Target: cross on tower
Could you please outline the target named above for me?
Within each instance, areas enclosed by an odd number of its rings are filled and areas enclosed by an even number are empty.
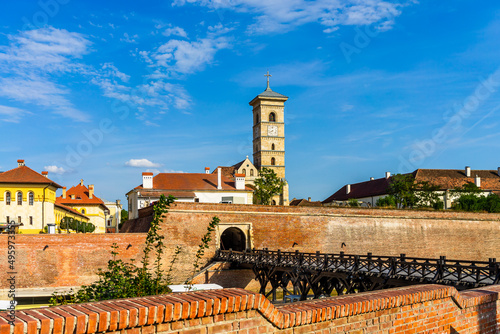
[[[267,89],[270,89],[269,81],[269,77],[273,76],[269,74],[269,71],[267,71],[267,74],[263,75],[267,77]]]

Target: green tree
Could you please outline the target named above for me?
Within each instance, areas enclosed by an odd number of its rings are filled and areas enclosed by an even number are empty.
[[[431,207],[435,209],[440,209],[445,205],[439,197],[438,191],[440,190],[440,187],[432,184],[427,181],[417,182],[416,188],[417,206],[420,207]]]
[[[283,179],[279,178],[273,170],[268,168],[263,167],[259,173],[259,177],[255,179],[254,184],[256,188],[254,192],[254,196],[258,204],[270,205],[272,197],[276,195],[281,194],[286,183]]]
[[[380,198],[377,200],[376,205],[378,207],[396,207],[396,202],[394,196],[390,195],[387,195],[387,196]]]
[[[412,174],[397,174],[393,176],[388,189],[389,194],[394,197],[395,203],[398,208],[412,208],[416,205],[418,200],[416,194],[417,186],[414,178]]]

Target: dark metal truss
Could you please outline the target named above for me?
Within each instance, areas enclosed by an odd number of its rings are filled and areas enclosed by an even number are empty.
[[[338,254],[287,252],[254,249],[241,252],[229,250],[217,250],[214,260],[228,262],[238,265],[251,266],[257,280],[260,284],[260,292],[268,297],[272,294],[272,300],[276,301],[276,289],[282,289],[284,296],[292,296],[303,301],[309,297],[318,298],[325,296],[330,296],[334,288],[338,295],[416,284],[440,284],[453,286],[460,290],[473,288],[500,283],[500,265],[494,258],[490,258],[488,262],[478,261],[449,260],[442,256],[438,259],[407,257],[403,253],[398,257],[387,256],[361,255]],[[271,289],[266,295],[266,287],[271,284]]]

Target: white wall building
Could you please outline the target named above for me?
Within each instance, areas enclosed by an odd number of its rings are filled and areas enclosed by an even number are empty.
[[[138,218],[138,210],[150,205],[159,199],[162,194],[166,196],[171,195],[176,197],[176,201],[187,202],[214,203],[253,204],[253,190],[245,185],[245,175],[241,174],[235,174],[234,181],[224,176],[219,168],[217,174],[210,174],[208,169],[203,173],[160,173],[155,176],[150,172],[145,172],[142,174],[143,180],[143,184],[127,192],[129,219],[133,219]]]

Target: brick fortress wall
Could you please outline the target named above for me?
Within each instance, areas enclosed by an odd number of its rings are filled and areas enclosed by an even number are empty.
[[[259,248],[280,249],[284,251],[323,252],[362,254],[398,255],[404,253],[410,257],[437,257],[444,255],[451,259],[470,260],[487,260],[492,257],[500,259],[500,249],[496,246],[500,237],[500,215],[470,213],[337,208],[276,207],[248,205],[176,203],[165,217],[162,227],[167,249],[164,258],[164,265],[168,265],[176,245],[183,247],[174,271],[178,284],[191,275],[194,256],[201,238],[213,216],[218,216],[223,224],[251,224],[252,247]],[[17,288],[73,286],[90,283],[95,280],[97,268],[104,268],[110,258],[111,243],[116,242],[120,247],[120,258],[139,260],[152,212],[151,208],[145,208],[138,220],[129,222],[121,231],[141,233],[99,234],[16,235],[16,256]],[[250,271],[232,271],[233,278],[214,267],[205,272],[198,282],[204,282],[206,277],[214,277],[208,281],[230,284],[238,279],[236,286],[243,287],[250,282],[252,276]],[[7,235],[0,235],[0,288],[7,288]],[[217,241],[215,237],[205,255],[205,260],[213,256]]]
[[[423,285],[301,302],[276,306],[270,303],[264,296],[239,289],[227,289],[134,298],[29,310],[17,311],[12,319],[8,312],[0,312],[0,334],[15,333],[19,334],[106,333],[145,334],[193,334],[232,333],[236,334],[269,333],[457,333],[471,333],[492,334],[500,332],[500,315],[497,311],[500,306],[499,298],[500,286],[491,286],[487,288],[458,292],[455,288],[436,285]]]

